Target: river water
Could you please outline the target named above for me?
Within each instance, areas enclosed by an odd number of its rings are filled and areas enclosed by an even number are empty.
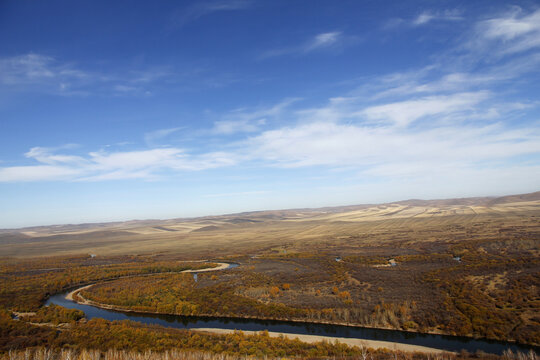
[[[101,318],[108,320],[129,320],[147,324],[152,324],[181,329],[207,328],[234,329],[246,331],[260,331],[267,330],[271,332],[279,332],[293,334],[301,334],[351,338],[395,342],[429,347],[451,351],[459,351],[463,349],[470,352],[483,351],[487,353],[501,354],[505,350],[509,348],[513,351],[527,352],[531,349],[539,353],[540,347],[508,343],[500,341],[443,335],[425,334],[394,330],[376,329],[353,326],[336,325],[301,322],[231,318],[150,314],[131,312],[123,312],[98,308],[90,305],[83,305],[64,299],[69,291],[50,297],[44,305],[55,304],[69,308],[83,310],[88,319]],[[238,265],[231,264],[230,268]]]

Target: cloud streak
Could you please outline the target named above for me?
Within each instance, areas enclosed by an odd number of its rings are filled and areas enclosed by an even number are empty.
[[[87,72],[77,68],[70,64],[61,64],[52,57],[40,54],[29,53],[29,54],[0,58],[0,86],[7,87],[11,89],[29,89],[41,91],[52,92],[58,94],[71,94],[81,89],[73,89],[73,84],[81,85],[92,81],[93,75]]]
[[[202,1],[198,2],[193,5],[178,11],[173,18],[173,22],[175,26],[180,27],[197,20],[205,16],[218,12],[242,10],[246,9],[252,6],[252,1],[246,0],[222,0],[220,1]]]
[[[110,69],[106,71],[100,68],[85,68],[77,64],[64,61],[44,54],[28,53],[28,54],[0,57],[0,90],[5,89],[11,92],[35,92],[63,96],[75,96],[86,97],[90,96],[139,97],[151,96],[155,90],[160,90],[164,88],[190,90],[197,88],[220,87],[231,83],[237,80],[217,75],[209,75],[210,70],[190,66],[187,71],[183,66],[177,64],[173,66],[163,65],[140,65],[136,67],[129,65],[123,65],[119,69]]]
[[[230,135],[238,133],[249,133],[256,132],[266,125],[269,119],[275,119],[282,115],[287,108],[292,104],[300,100],[297,98],[289,98],[271,107],[252,110],[242,109],[237,109],[232,111],[225,115],[222,119],[215,122],[211,133],[215,134]]]
[[[413,18],[393,18],[388,21],[384,24],[383,29],[388,30],[395,29],[401,27],[410,27],[414,28],[416,27],[425,26],[431,23],[438,22],[436,23],[445,22],[453,22],[460,21],[464,20],[461,11],[457,9],[449,9],[445,10],[441,10],[437,11],[431,10],[425,10]]]
[[[453,9],[455,10],[433,11],[424,11],[417,16],[416,18],[412,20],[411,24],[414,26],[418,26],[425,25],[431,22],[436,21],[459,21],[464,20],[459,10]]]
[[[540,47],[540,9],[530,13],[525,13],[520,7],[514,7],[511,11],[494,18],[482,21],[477,26],[477,35],[480,40],[484,42],[489,42],[490,46],[498,47],[499,52],[505,55],[522,52]]]
[[[274,49],[264,52],[260,57],[260,59],[264,59],[287,55],[303,55],[314,52],[335,49],[349,44],[353,42],[351,37],[347,37],[340,31],[332,31],[330,32],[321,33],[314,36],[300,45],[293,46]]]
[[[146,133],[144,136],[144,140],[146,144],[150,146],[154,146],[160,141],[177,132],[183,128],[180,127],[175,127],[173,128],[161,129]]]
[[[223,152],[210,152],[198,155],[189,154],[183,149],[171,147],[142,150],[115,152],[98,151],[89,153],[85,155],[75,155],[61,154],[52,149],[40,147],[31,148],[25,155],[39,163],[35,165],[6,167],[0,168],[0,182],[51,181],[55,180],[68,181],[94,181],[128,179],[156,179],[165,173],[189,171],[199,171],[219,167],[235,165],[236,160],[234,154]]]
[[[468,112],[488,96],[487,92],[478,92],[474,93],[459,93],[448,95],[429,96],[418,99],[409,100],[370,107],[361,111],[366,118],[374,121],[389,122],[401,127],[407,126],[420,119],[436,115],[448,115],[460,112]]]

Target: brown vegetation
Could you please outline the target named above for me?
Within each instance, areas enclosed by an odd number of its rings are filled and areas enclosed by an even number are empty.
[[[73,257],[43,258],[28,260],[9,260],[0,262],[0,308],[5,308],[17,311],[35,311],[40,307],[44,299],[51,294],[57,293],[73,286],[103,280],[135,275],[153,274],[167,272],[179,272],[189,269],[201,269],[216,266],[212,263],[186,263],[175,261],[157,261],[151,257],[125,257],[94,259],[89,256]]]
[[[326,342],[311,344],[285,338],[273,338],[264,333],[253,335],[245,335],[241,332],[219,335],[144,325],[130,321],[112,322],[101,319],[93,319],[87,322],[79,322],[61,331],[46,327],[38,327],[19,321],[12,320],[4,313],[0,313],[0,353],[18,349],[23,349],[34,346],[44,346],[54,349],[66,348],[77,349],[96,349],[105,352],[110,349],[125,350],[140,352],[173,350],[200,351],[239,356],[278,357],[288,356],[317,357],[340,356],[351,356],[359,353],[360,349],[341,344],[333,344]]]
[[[41,346],[53,348],[97,349],[103,353],[111,349],[132,349],[140,352],[179,349],[204,353],[219,352],[234,355],[322,357],[350,355],[363,356],[360,350],[326,344],[317,346],[242,335],[211,335],[124,323],[79,320],[81,313],[56,307],[40,308],[47,296],[77,286],[99,282],[81,293],[87,299],[133,310],[190,315],[242,316],[351,324],[512,340],[540,345],[540,214],[538,198],[509,198],[496,200],[463,199],[452,202],[415,202],[314,211],[270,212],[161,223],[132,223],[116,227],[84,228],[35,229],[15,234],[6,232],[0,233],[3,255],[49,254],[58,251],[86,251],[89,243],[102,250],[124,253],[154,253],[146,256],[80,256],[22,259],[0,258],[0,350]],[[199,273],[197,283],[190,274],[172,274],[190,268],[209,266],[202,263],[183,263],[178,260],[219,257],[243,264],[238,268],[214,274]],[[36,315],[17,321],[10,319],[10,311],[35,311]],[[68,325],[62,327],[32,326],[33,322]],[[181,255],[169,251],[182,248]],[[388,267],[390,258],[398,265]]]
[[[501,233],[493,229],[497,223],[492,223],[489,228],[483,228],[483,236],[473,235],[478,240],[458,241],[452,230],[472,234],[478,226],[449,227],[444,240],[420,244],[396,242],[396,248],[347,245],[348,254],[339,263],[334,260],[335,243],[318,245],[321,251],[308,253],[291,250],[274,254],[273,250],[251,259],[239,258],[244,263],[242,267],[220,274],[219,278],[201,274],[197,283],[188,277],[157,277],[153,282],[137,277],[119,280],[95,286],[83,292],[85,298],[134,310],[200,315],[241,316],[355,324],[368,326],[491,338],[534,344],[540,344],[540,319],[537,315],[540,308],[540,261],[537,255],[539,241],[530,241],[539,237],[538,226],[522,227],[519,232],[507,231]],[[373,267],[386,260],[393,257],[399,265],[392,267]],[[456,253],[462,257],[460,262],[454,259]]]
[[[28,321],[34,323],[49,323],[57,325],[63,323],[73,323],[85,317],[84,311],[73,309],[67,309],[63,307],[55,305],[49,305],[51,306],[41,307],[34,315],[22,317],[22,320]]]
[[[10,351],[0,354],[0,360],[168,360],[172,359],[193,360],[245,360],[257,358],[251,355],[247,356],[243,355],[219,354],[211,352],[180,350],[176,349],[161,351],[151,351],[139,352],[128,350],[111,349],[104,351],[89,349],[76,350],[68,348],[58,349],[40,347],[38,348],[28,348],[22,351]],[[365,348],[360,348],[358,353],[352,356],[342,354],[338,356],[331,356],[332,359],[350,360],[354,359],[369,360],[442,360],[464,360],[468,359],[503,360],[537,360],[538,358],[534,352],[524,353],[515,353],[508,351],[501,357],[482,353],[474,354],[463,353],[457,354],[444,354],[428,355],[420,353],[405,353],[397,351],[375,351]],[[304,358],[314,359],[313,356],[294,356],[299,359]],[[282,357],[272,357],[264,356],[264,359],[285,359]],[[320,358],[330,358],[328,357],[316,357]]]

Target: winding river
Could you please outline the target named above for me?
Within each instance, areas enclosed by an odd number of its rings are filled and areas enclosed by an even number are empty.
[[[426,334],[395,330],[378,329],[353,326],[337,325],[303,322],[233,318],[198,316],[188,316],[140,313],[134,312],[124,312],[99,308],[89,305],[79,304],[71,300],[65,299],[70,290],[50,297],[44,305],[54,304],[69,308],[82,310],[88,319],[101,318],[108,320],[129,320],[147,324],[152,324],[181,329],[192,329],[203,328],[250,331],[263,331],[276,332],[297,335],[316,335],[329,337],[350,338],[390,342],[413,345],[458,352],[463,349],[470,352],[483,351],[487,353],[501,354],[505,350],[509,348],[513,351],[527,352],[531,349],[539,353],[540,347],[523,345],[491,340],[443,335]],[[238,266],[237,264],[229,264],[228,269]]]

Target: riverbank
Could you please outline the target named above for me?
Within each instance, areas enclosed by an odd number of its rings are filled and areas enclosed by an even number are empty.
[[[433,354],[452,353],[444,350],[421,346],[392,342],[373,340],[351,338],[335,337],[299,334],[293,334],[277,332],[265,332],[271,337],[284,337],[292,340],[297,339],[306,343],[315,343],[323,341],[332,342],[338,341],[337,342],[351,346],[364,347],[374,349],[387,349],[408,352],[419,352]],[[192,328],[189,330],[221,334],[230,334],[238,330],[213,328]],[[253,331],[243,331],[241,332],[247,335],[254,335],[261,334],[261,332]]]
[[[291,319],[275,318],[240,315],[212,314],[198,314],[193,317],[210,318],[218,317],[219,318],[232,319],[274,321],[282,321],[303,324],[311,324],[330,325],[345,326],[353,328],[358,327],[374,330],[384,330],[404,332],[429,335],[440,335],[455,336],[450,334],[446,334],[440,331],[429,331],[423,332],[397,329],[389,327],[380,327],[366,326],[359,324],[343,323],[317,320]],[[128,313],[155,315],[162,315],[181,316],[183,315],[163,313],[153,311],[135,310],[114,305],[98,303],[83,297],[79,292],[97,284],[90,284],[74,290],[66,295],[66,299],[82,305],[86,305],[105,310],[109,310]],[[410,346],[417,346],[422,349],[422,346],[405,344],[403,343],[379,341],[373,340],[375,348],[382,348],[393,349],[395,344]],[[344,338],[347,345],[349,341],[355,340],[362,341],[372,341],[364,339]],[[330,341],[340,339],[339,337],[330,336],[324,337],[320,339],[326,339]],[[282,333],[288,336],[304,336],[304,334],[298,334]],[[471,337],[462,337],[471,341],[478,340],[484,340]],[[440,352],[445,351],[440,349],[425,347],[427,349],[431,349]],[[207,271],[215,271],[218,267],[214,268],[204,269]],[[422,351],[421,350],[403,350],[401,351]],[[77,293],[77,299],[73,296]],[[274,332],[279,336],[280,332]],[[524,346],[536,346],[530,344]],[[228,329],[221,329],[227,332]],[[509,343],[519,345],[514,342]],[[361,346],[356,343],[355,346]],[[305,335],[308,336],[316,336],[314,335]]]
[[[208,314],[203,313],[190,316],[206,317],[208,318],[215,317],[233,319],[256,320],[283,321],[303,324],[308,323],[326,325],[333,325],[353,327],[360,327],[368,329],[379,330],[402,331],[418,334],[440,335],[457,336],[445,333],[439,330],[430,330],[422,332],[411,329],[405,330],[388,326],[381,326],[377,327],[361,324],[312,319],[282,318],[258,316],[254,316],[235,314]],[[181,316],[183,315],[172,313],[166,313],[154,311],[140,310],[135,310],[119,306],[96,302],[85,298],[78,293],[83,290],[89,288],[97,283],[84,286],[73,291],[66,295],[66,299],[70,300],[82,305],[87,305],[106,310],[111,310],[129,313],[136,313],[154,315],[164,315]],[[77,293],[78,300],[73,297]],[[477,338],[467,336],[472,340]],[[205,271],[213,271],[213,268]]]
[[[95,282],[94,284],[90,284],[76,289],[68,293],[65,297],[66,300],[74,301],[74,302],[86,304],[86,302],[81,302],[75,299],[75,295],[79,292],[83,290],[87,289],[97,284]],[[82,296],[78,295],[77,296],[82,298]],[[86,300],[84,301],[89,301],[87,300]]]
[[[303,342],[310,343],[315,343],[323,341],[332,342],[338,342],[350,346],[364,347],[374,349],[387,349],[396,351],[413,352],[419,352],[432,354],[451,353],[445,350],[423,346],[407,344],[395,342],[374,340],[365,339],[315,335],[300,334],[296,333],[270,332],[266,331],[270,337],[284,337],[290,339],[297,339]],[[87,299],[78,293],[83,290],[91,287],[96,284],[90,284],[74,290],[66,295],[65,299],[84,305],[87,305],[107,310],[111,310],[132,313],[144,313],[156,315],[164,315],[156,312],[144,312],[126,309],[112,305],[97,303]],[[218,334],[229,334],[239,330],[231,329],[209,328],[192,328],[189,330],[207,332]],[[260,331],[240,330],[245,334],[249,335],[260,334]],[[295,322],[301,323],[301,321],[296,320]]]
[[[374,349],[387,349],[396,351],[411,352],[419,352],[431,354],[452,353],[448,351],[429,347],[386,341],[373,340],[357,338],[351,338],[328,336],[302,334],[294,333],[272,332],[267,332],[270,337],[284,337],[290,339],[297,339],[306,343],[315,343],[323,341],[332,342],[338,342],[350,346],[364,347]],[[88,288],[96,284],[91,284],[75,290],[67,294],[65,298],[80,304],[101,308],[101,309],[118,311],[130,313],[145,313],[149,314],[160,315],[160,313],[150,312],[144,312],[127,309],[111,305],[96,303],[83,297],[78,293],[76,301],[73,296],[80,291]],[[213,333],[218,334],[229,334],[239,330],[231,329],[209,328],[190,328],[189,330]],[[241,330],[243,334],[252,335],[260,334],[260,331]]]
[[[451,351],[458,352],[462,349],[472,352],[480,350],[490,353],[496,353],[500,354],[506,349],[510,348],[527,352],[530,345],[505,343],[501,342],[497,345],[492,343],[488,340],[461,337],[424,339],[424,337],[445,336],[439,332],[430,334],[389,328],[368,327],[357,324],[347,324],[324,321],[312,321],[304,319],[286,319],[264,318],[252,316],[230,316],[219,314],[200,314],[191,316],[127,309],[113,305],[96,303],[83,297],[79,292],[96,284],[87,284],[71,291],[57,296],[61,296],[63,300],[84,306],[90,306],[96,310],[120,312],[119,319],[125,319],[132,316],[150,317],[157,320],[148,321],[141,317],[136,320],[145,323],[152,323],[167,326],[171,320],[158,320],[160,316],[178,316],[178,326],[174,325],[172,327],[204,331],[204,330],[224,333],[238,329],[250,334],[266,330],[277,336],[283,335],[293,339],[301,337],[307,341],[315,342],[323,340],[332,342],[337,340],[347,345],[356,346],[368,346],[374,348],[398,349],[402,351],[436,352]],[[224,270],[228,268],[238,266],[238,264],[231,265],[220,262],[216,267],[204,270],[209,271]],[[386,331],[395,332],[402,335],[397,336],[391,334],[371,335],[372,331]],[[341,326],[346,329],[326,331],[325,326]],[[90,316],[108,318],[109,314],[97,312]],[[69,304],[59,301],[58,304],[71,308]],[[313,327],[320,329],[313,333]],[[419,337],[417,341],[407,340]],[[519,349],[525,345],[525,350]],[[194,273],[199,272],[186,270]],[[225,324],[222,328],[221,323]]]

